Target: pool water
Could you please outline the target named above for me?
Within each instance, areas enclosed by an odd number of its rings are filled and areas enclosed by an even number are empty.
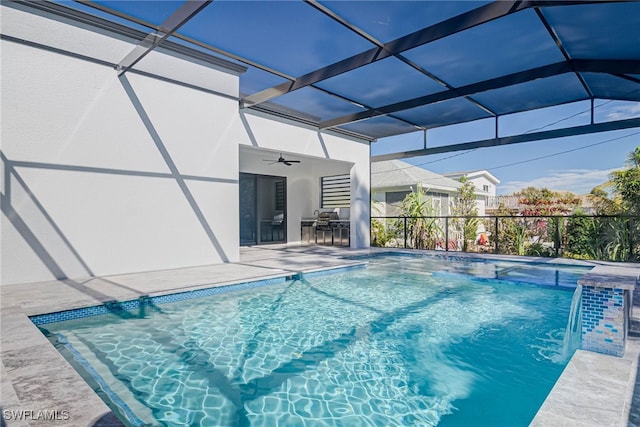
[[[298,280],[168,304],[152,305],[142,311],[120,312],[40,326],[49,337],[127,425],[200,426],[378,426],[432,425],[453,426],[528,426],[572,354],[563,349],[563,340],[572,298],[572,288],[586,269],[505,262],[462,262],[424,257],[383,256],[372,258],[366,268],[355,268],[335,274],[302,276]]]

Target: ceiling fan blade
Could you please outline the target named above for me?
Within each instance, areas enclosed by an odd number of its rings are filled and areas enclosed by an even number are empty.
[[[270,162],[269,165],[280,163],[290,166],[294,163],[301,163],[301,161],[299,160],[288,160],[282,157],[280,157],[276,160],[264,159],[261,160],[266,162]]]

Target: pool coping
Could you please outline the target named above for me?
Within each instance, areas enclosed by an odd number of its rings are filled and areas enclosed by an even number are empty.
[[[630,413],[637,381],[638,357],[640,353],[640,341],[634,339],[628,343],[624,356],[618,357],[580,350],[575,353],[538,411],[531,423],[530,427],[565,426],[601,427],[606,426],[629,426]]]
[[[595,265],[602,274],[622,273],[628,278],[629,271],[640,272],[640,264],[624,264],[577,262],[572,260],[476,254],[446,253],[433,251],[393,250],[386,248],[374,248],[359,250],[284,245],[279,247],[248,250],[239,263],[113,276],[2,286],[0,321],[0,360],[1,396],[3,415],[8,426],[40,426],[44,425],[75,426],[121,425],[106,405],[42,334],[28,316],[91,306],[113,300],[120,301],[139,298],[144,295],[157,296],[245,282],[249,279],[266,280],[302,272],[308,273],[355,265],[362,261],[347,259],[359,255],[377,255],[387,252],[427,255],[451,258],[496,259],[567,265]],[[596,355],[604,361],[598,369],[607,370],[616,361],[626,360],[627,384],[616,384],[625,390],[626,399],[618,404],[622,409],[611,423],[588,424],[580,423],[561,425],[617,425],[629,411],[635,380],[635,369],[640,351],[631,352],[629,345],[624,358]],[[565,374],[570,374],[569,366],[579,363],[582,357],[578,351],[555,386],[584,388],[583,384],[577,385],[565,381]],[[547,401],[554,402],[555,387],[539,413],[541,417],[549,413]],[[596,400],[602,393],[595,383],[587,381],[585,385],[592,388],[592,394]],[[6,419],[11,411],[23,411],[23,420]],[[531,425],[554,425],[547,422],[540,424],[537,415]],[[154,290],[148,288],[148,280],[162,282],[153,284]],[[575,406],[571,412],[584,413],[583,408]],[[612,418],[612,410],[603,412],[607,419]],[[239,276],[235,281],[229,278],[235,274]],[[56,419],[42,419],[48,416]]]

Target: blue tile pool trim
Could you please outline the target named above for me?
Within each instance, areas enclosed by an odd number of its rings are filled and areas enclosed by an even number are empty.
[[[303,276],[307,278],[339,273],[354,269],[365,268],[366,263],[351,266],[347,266],[306,273],[290,274],[273,278],[227,285],[218,285],[213,287],[157,296],[142,296],[138,299],[125,301],[110,301],[100,305],[62,311],[51,313],[29,316],[30,320],[37,326],[58,322],[102,315],[121,310],[136,310],[146,306],[178,302],[186,300],[231,292],[251,289],[259,287],[278,284],[293,280],[300,280]]]
[[[214,287],[158,296],[142,296],[138,299],[126,301],[110,301],[100,305],[45,314],[30,316],[31,321],[37,326],[62,321],[78,319],[100,315],[107,314],[116,310],[135,310],[145,306],[163,304],[182,301],[197,298],[254,288],[269,285],[283,283],[289,280],[294,280],[297,276],[291,276],[289,275],[275,278],[229,285],[221,285]]]
[[[143,427],[149,425],[139,418],[138,418],[128,405],[122,400],[118,394],[113,391],[102,377],[80,353],[68,341],[64,335],[57,333],[55,335],[58,340],[73,357],[99,385],[102,391],[106,394],[113,404],[117,406],[133,427]]]

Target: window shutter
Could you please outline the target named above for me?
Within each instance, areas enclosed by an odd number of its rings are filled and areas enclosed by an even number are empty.
[[[321,179],[321,188],[322,192],[321,197],[321,208],[327,208],[350,207],[350,175],[346,174],[344,175],[339,175],[323,177]]]

